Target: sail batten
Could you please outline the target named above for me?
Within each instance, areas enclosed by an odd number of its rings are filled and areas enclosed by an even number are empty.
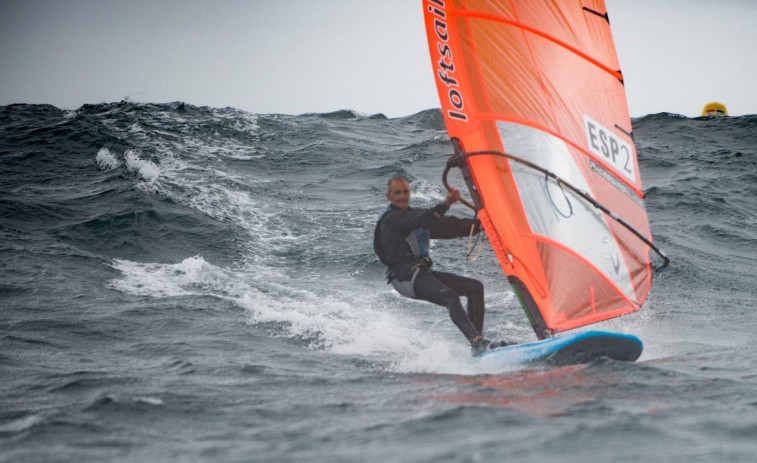
[[[651,250],[662,254],[652,243],[626,100],[623,81],[603,0],[507,0],[424,0],[424,15],[431,59],[447,129],[464,159],[462,166],[476,194],[481,220],[506,277],[516,291],[539,337],[634,312],[644,303],[651,286]]]
[[[556,132],[548,127],[529,120],[503,113],[490,113],[485,112],[476,114],[477,117],[483,120],[510,122],[534,128],[559,138],[603,166],[604,168],[609,170],[610,166],[600,157],[594,155],[589,150]],[[640,198],[644,198],[644,192],[624,176],[613,175],[614,179],[622,183]],[[624,132],[632,142],[632,138],[629,133],[618,127],[618,129]]]
[[[478,19],[498,22],[510,25],[546,39],[564,48],[581,57],[614,77],[621,82],[623,82],[623,77],[620,70],[611,68],[565,42],[540,30],[518,21],[491,14],[465,10],[452,10],[452,14],[459,17],[473,18]]]

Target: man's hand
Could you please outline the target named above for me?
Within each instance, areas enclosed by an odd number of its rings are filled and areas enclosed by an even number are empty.
[[[445,198],[444,203],[447,207],[449,207],[460,199],[460,193],[458,189],[454,188],[452,188],[447,194]]]

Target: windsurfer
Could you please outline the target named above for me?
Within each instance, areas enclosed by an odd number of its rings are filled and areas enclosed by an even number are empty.
[[[471,344],[472,354],[477,355],[489,349],[507,344],[498,342],[493,343],[482,337],[485,309],[483,284],[477,280],[449,273],[431,270],[432,262],[429,256],[429,239],[447,239],[467,236],[472,231],[476,235],[481,229],[478,219],[467,219],[444,215],[452,204],[460,199],[460,192],[455,188],[447,194],[443,202],[432,208],[422,209],[409,207],[410,187],[404,178],[394,177],[388,181],[386,196],[390,204],[377,223],[374,235],[374,250],[387,269],[388,280],[399,293],[407,297],[423,300],[447,307],[451,319]],[[460,296],[467,297],[467,314],[460,301]]]

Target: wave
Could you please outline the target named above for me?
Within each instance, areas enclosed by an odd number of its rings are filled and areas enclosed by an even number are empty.
[[[395,371],[472,371],[470,365],[453,361],[464,347],[444,313],[426,305],[398,300],[383,282],[383,271],[370,247],[375,220],[385,207],[385,180],[396,174],[412,180],[414,205],[430,206],[445,196],[439,179],[451,147],[438,108],[391,120],[381,115],[365,116],[352,111],[300,115],[254,114],[231,108],[198,107],[179,102],[160,104],[122,102],[85,105],[73,112],[46,105],[15,105],[0,108],[0,151],[0,229],[13,252],[38,247],[61,258],[82,255],[107,267],[107,289],[130,297],[160,300],[210,298],[243,310],[247,322],[276,336],[295,340],[305,347],[367,357]],[[633,121],[653,235],[674,260],[665,277],[695,295],[709,281],[735,288],[746,286],[754,255],[757,186],[755,116],[717,119],[688,118],[662,112]],[[529,338],[528,324],[489,252],[474,267],[466,263],[458,243],[440,242],[434,248],[445,270],[472,274],[487,284],[494,330]],[[7,282],[9,296],[20,297],[36,292],[24,282]],[[440,362],[430,366],[420,358],[433,355]]]

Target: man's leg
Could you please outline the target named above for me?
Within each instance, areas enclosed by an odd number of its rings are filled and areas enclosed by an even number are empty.
[[[480,338],[481,332],[474,324],[463,308],[460,301],[459,294],[451,287],[446,284],[440,279],[436,278],[439,272],[430,273],[429,271],[424,269],[419,272],[415,280],[414,289],[416,298],[447,307],[451,319],[472,345],[475,339]],[[480,323],[483,325],[483,311],[481,311]],[[483,294],[481,299],[483,303]]]
[[[432,272],[432,275],[437,279],[453,290],[458,294],[467,298],[467,309],[469,318],[478,332],[483,333],[485,309],[484,296],[484,287],[482,283],[477,280],[449,273],[441,272]]]

